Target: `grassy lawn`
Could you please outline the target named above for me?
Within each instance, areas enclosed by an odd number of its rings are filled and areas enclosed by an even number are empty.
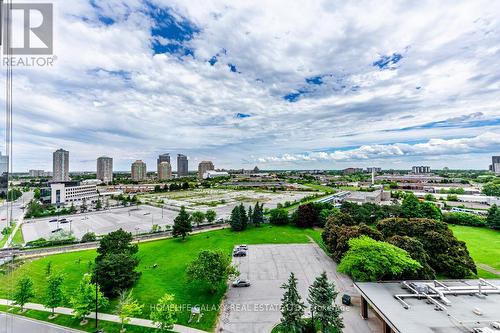
[[[13,224],[8,228],[8,232],[5,235],[1,234],[0,235],[0,248],[2,248],[4,246],[13,230],[15,228],[15,224]],[[4,227],[0,227],[0,231],[2,229],[4,229]]]
[[[458,239],[466,242],[469,251],[476,264],[485,264],[497,270],[500,270],[500,232],[485,228],[462,226],[458,226],[448,225]],[[486,271],[478,267],[478,276],[486,278],[499,278],[499,276]]]
[[[89,319],[87,325],[80,325],[80,321],[71,316],[59,314],[56,318],[49,320],[48,317],[51,313],[37,310],[28,310],[23,313],[18,313],[19,309],[15,308],[12,312],[8,310],[12,307],[0,305],[0,312],[11,313],[21,316],[43,321],[50,322],[50,323],[67,327],[87,332],[95,332],[95,319]],[[118,323],[99,320],[99,328],[102,329],[106,332],[119,332],[122,326]],[[145,327],[129,325],[125,325],[126,332],[137,333],[141,333],[158,332],[154,329]]]
[[[19,227],[14,235],[12,239],[12,243],[15,244],[21,245],[24,244],[24,239],[22,231],[22,227],[20,225]]]
[[[233,232],[229,229],[207,232],[191,236],[184,242],[179,239],[170,239],[144,243],[140,244],[138,255],[141,261],[139,269],[143,274],[133,290],[133,294],[141,303],[145,304],[143,317],[148,318],[151,306],[166,292],[175,294],[176,304],[197,305],[205,307],[201,321],[190,325],[205,330],[211,330],[215,325],[218,313],[218,307],[226,289],[225,284],[221,286],[215,294],[210,294],[203,286],[186,283],[185,270],[189,262],[193,260],[202,249],[221,249],[229,255],[235,244],[266,244],[305,243],[309,242],[308,236],[317,241],[320,241],[320,231],[311,229],[301,229],[291,226],[285,226],[281,227],[266,225],[259,228],[251,228],[243,232]],[[22,276],[29,276],[33,279],[36,291],[34,302],[42,302],[46,284],[46,277],[45,273],[48,262],[51,262],[52,272],[62,272],[65,276],[65,283],[68,291],[76,286],[84,273],[88,272],[96,254],[94,250],[84,251],[54,255],[34,260],[28,260],[11,274],[0,277],[0,298],[12,299],[12,293],[18,278]],[[185,310],[179,314],[179,324],[188,325],[189,311]],[[103,312],[113,312],[116,302],[112,302],[111,306]],[[154,264],[159,266],[153,269]]]
[[[327,192],[335,192],[338,191],[334,188],[329,186],[316,184],[310,183],[303,184],[318,191]]]

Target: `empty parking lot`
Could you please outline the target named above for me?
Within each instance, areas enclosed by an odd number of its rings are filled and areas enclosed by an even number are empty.
[[[346,276],[336,272],[336,264],[314,243],[308,244],[274,245],[250,245],[247,257],[233,258],[233,262],[238,268],[242,277],[248,278],[252,285],[246,288],[230,288],[227,293],[218,326],[223,332],[270,332],[273,327],[279,323],[281,316],[279,306],[283,291],[280,287],[288,278],[291,271],[298,277],[298,288],[303,300],[306,300],[309,286],[322,271],[326,271],[330,280],[334,282],[339,293],[338,302],[344,292],[351,294],[355,293],[351,280]],[[343,315],[345,324],[344,333],[368,333],[373,331],[369,327],[378,324],[361,320],[358,307],[344,307]]]
[[[138,206],[140,207],[124,208],[118,208],[104,211],[66,216],[65,217],[72,222],[63,224],[49,221],[57,218],[55,217],[46,218],[31,220],[26,220],[22,227],[23,235],[26,242],[42,238],[48,239],[54,234],[51,232],[58,228],[73,232],[74,236],[79,239],[87,232],[93,232],[99,235],[103,235],[121,228],[134,234],[149,232],[154,223],[163,227],[166,225],[173,225],[174,218],[178,215],[177,211],[163,209],[145,205]]]

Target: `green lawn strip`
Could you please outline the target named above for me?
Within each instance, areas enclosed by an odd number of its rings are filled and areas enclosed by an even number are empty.
[[[179,239],[170,239],[147,242],[139,244],[139,252],[141,277],[133,289],[133,294],[144,306],[143,318],[148,318],[151,308],[164,293],[171,293],[175,295],[175,300],[178,305],[182,305],[183,309],[179,314],[179,324],[190,326],[209,331],[214,328],[218,314],[218,307],[227,287],[223,283],[215,294],[211,294],[200,285],[186,283],[185,268],[197,255],[202,249],[221,249],[229,255],[235,244],[272,244],[305,243],[309,242],[308,236],[317,241],[320,240],[320,231],[311,229],[300,229],[293,226],[276,226],[264,225],[258,229],[254,227],[242,232],[234,232],[229,229],[225,229],[197,234],[189,237],[184,242]],[[28,260],[11,274],[0,277],[0,298],[11,299],[16,282],[22,276],[29,276],[33,279],[36,295],[33,302],[41,303],[45,292],[47,263],[51,261],[51,268],[53,272],[62,272],[65,277],[65,285],[69,293],[77,285],[83,274],[89,271],[89,263],[93,262],[96,254],[95,250],[82,251],[54,255],[32,260]],[[188,323],[190,313],[189,308],[195,305],[201,305],[203,316],[199,323]],[[112,313],[116,306],[116,300],[112,300],[110,306],[101,312]],[[153,268],[153,264],[157,264],[157,268]]]
[[[460,240],[465,241],[469,251],[476,264],[483,263],[497,270],[500,270],[500,232],[491,229],[475,227],[450,225],[450,227],[456,237]],[[478,275],[481,277],[486,277],[490,278],[495,275],[482,269],[478,269]]]
[[[6,235],[0,234],[0,235],[2,238],[0,240],[0,248],[2,248],[4,246],[13,230],[14,230],[15,226],[15,223],[8,228],[8,233],[4,234]],[[0,232],[3,228],[4,227],[0,227]]]
[[[55,319],[48,319],[50,312],[35,310],[28,310],[23,313],[18,313],[19,309],[15,308],[12,312],[8,310],[12,307],[0,305],[0,312],[11,313],[17,315],[51,323],[54,324],[70,328],[87,332],[95,332],[95,319],[88,319],[88,323],[84,325],[80,325],[80,320],[68,315],[59,314]],[[98,327],[108,333],[120,332],[121,324],[107,321],[99,320]],[[126,332],[136,333],[134,332],[140,333],[157,332],[156,329],[145,327],[125,324]]]
[[[310,183],[306,183],[305,186],[309,187],[318,191],[327,192],[335,192],[338,190],[335,188],[330,186],[317,184]]]
[[[12,243],[17,245],[21,245],[24,244],[24,239],[22,230],[22,226],[20,225],[13,237],[12,239]]]

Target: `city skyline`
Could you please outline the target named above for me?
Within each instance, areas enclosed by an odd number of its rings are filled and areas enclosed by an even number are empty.
[[[151,2],[124,0],[106,2],[83,2],[70,6],[56,5],[54,52],[58,57],[52,68],[16,68],[13,83],[14,139],[13,170],[50,169],[45,157],[60,146],[77,153],[80,158],[72,160],[72,170],[91,170],[95,157],[105,153],[113,157],[116,170],[126,170],[134,159],[139,158],[154,166],[154,156],[166,151],[189,155],[193,166],[206,159],[226,168],[251,167],[258,165],[265,169],[340,169],[353,165],[407,168],[420,163],[437,168],[454,165],[458,168],[484,169],[489,156],[499,154],[500,126],[498,90],[500,80],[494,69],[499,66],[500,24],[494,13],[500,12],[500,3],[481,1],[398,3],[347,4],[316,1],[301,3],[256,1],[249,3],[217,2],[200,11],[197,1],[166,0]],[[98,53],[85,51],[90,43]]]

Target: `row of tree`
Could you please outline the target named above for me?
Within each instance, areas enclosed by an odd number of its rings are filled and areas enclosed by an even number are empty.
[[[309,304],[311,317],[309,321],[304,320],[306,306],[302,300],[297,288],[298,280],[292,271],[287,282],[280,287],[285,290],[281,302],[281,313],[282,315],[281,322],[275,331],[282,332],[303,332],[307,331],[316,332],[318,327],[321,332],[341,332],[344,326],[340,307],[334,303],[338,294],[333,283],[329,282],[325,271],[309,286],[309,294],[307,300]]]
[[[208,210],[204,213],[200,211],[193,212],[191,215],[186,210],[184,206],[182,206],[177,217],[174,219],[174,223],[172,233],[174,237],[181,237],[184,241],[186,236],[188,236],[191,231],[192,233],[192,222],[196,223],[197,227],[205,221],[205,220],[209,223],[213,223],[216,218],[216,212],[213,210]]]
[[[259,204],[257,201],[253,209],[250,205],[247,210],[242,203],[239,205],[234,207],[231,213],[229,222],[232,230],[237,231],[241,231],[246,229],[248,225],[254,225],[258,228],[264,221],[264,211],[263,204]]]
[[[47,286],[44,293],[43,304],[47,309],[51,309],[51,314],[48,319],[52,319],[56,317],[55,308],[65,305],[68,301],[73,310],[73,314],[75,318],[80,320],[82,325],[87,324],[87,319],[93,310],[95,312],[96,304],[99,310],[109,306],[109,300],[103,293],[99,285],[92,282],[90,274],[85,274],[76,288],[72,289],[69,295],[63,288],[63,284],[64,278],[61,274],[51,273],[47,278]],[[165,294],[152,309],[150,314],[150,318],[159,330],[164,330],[171,329],[176,321],[177,309],[174,304],[174,296],[170,294]],[[123,290],[119,295],[118,302],[115,313],[119,316],[123,332],[125,324],[129,322],[131,318],[141,316],[144,305],[139,303],[132,295],[132,290],[128,291]],[[33,281],[28,277],[23,277],[18,282],[13,296],[14,304],[20,307],[23,313],[25,305],[35,297],[35,291]]]

